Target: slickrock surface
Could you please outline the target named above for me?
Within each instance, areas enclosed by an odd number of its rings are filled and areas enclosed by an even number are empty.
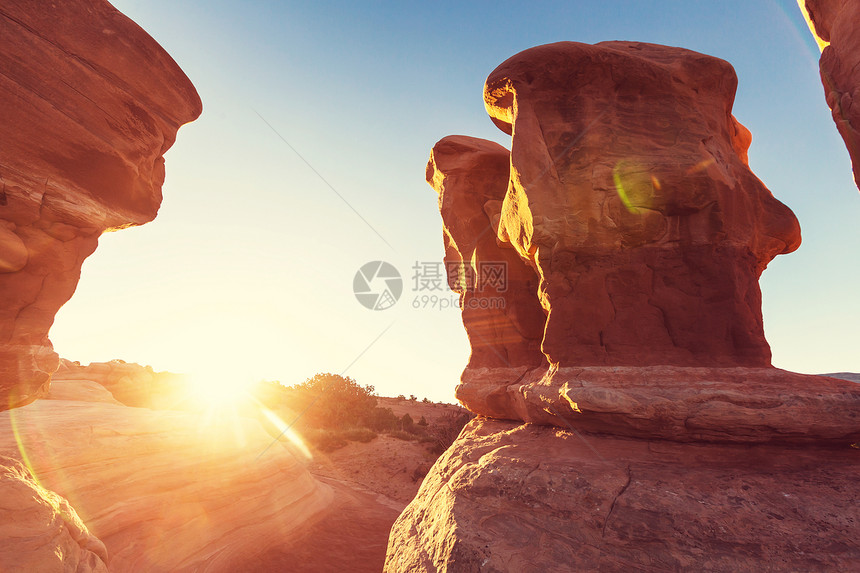
[[[857,106],[853,106],[853,100],[860,98],[860,4],[854,0],[801,0],[809,19],[811,30],[823,48],[819,63],[821,77],[827,104],[831,110],[834,122],[848,149],[852,162],[855,181],[860,188],[860,99]]]
[[[83,260],[94,251],[101,232],[147,223],[155,217],[162,199],[161,188],[165,175],[163,154],[172,146],[178,127],[201,115],[201,102],[192,84],[172,59],[149,35],[103,0],[70,0],[51,4],[50,9],[37,0],[9,0],[0,5],[0,33],[4,47],[0,55],[0,107],[3,111],[0,136],[0,301],[0,410],[25,404],[45,393],[58,361],[47,335],[55,314],[75,291]]]
[[[334,498],[333,489],[316,481],[296,458],[278,444],[259,456],[273,439],[256,421],[219,412],[197,415],[185,412],[150,410],[103,402],[104,396],[96,396],[97,401],[42,400],[0,414],[0,454],[20,459],[25,455],[41,484],[67,499],[94,536],[106,544],[111,571],[230,571],[298,537],[306,527],[324,517]],[[83,385],[81,390],[66,389],[68,395],[92,390],[87,383],[68,381],[57,385]],[[8,551],[19,551],[13,543]]]
[[[20,571],[45,572],[107,573],[107,552],[103,543],[89,532],[74,510],[65,499],[39,485],[24,465],[12,458],[0,456],[0,570],[5,572]]]
[[[800,229],[792,211],[776,200],[746,164],[751,135],[731,114],[737,79],[728,62],[682,49],[624,41],[589,45],[565,42],[529,49],[510,58],[491,73],[485,85],[485,106],[495,124],[512,136],[507,173],[501,147],[458,135],[441,140],[432,151],[426,178],[439,193],[446,240],[446,259],[479,264],[512,248],[526,265],[511,265],[521,277],[535,273],[538,289],[518,288],[504,294],[504,310],[467,310],[468,295],[461,295],[464,323],[472,344],[472,355],[456,392],[462,403],[479,415],[431,469],[417,495],[391,529],[385,571],[761,571],[853,570],[860,568],[860,515],[856,506],[860,473],[860,386],[849,381],[773,369],[763,331],[758,280],[769,261],[800,246]],[[534,337],[499,320],[533,313],[535,299],[546,315],[541,344],[543,365],[530,363]],[[487,225],[496,231],[501,245],[486,244]],[[473,336],[487,323],[493,336]],[[492,202],[506,189],[500,210]]]
[[[860,507],[857,503],[860,452],[846,448],[835,450],[765,446],[686,444],[576,434],[557,428],[477,419],[468,425],[456,443],[439,459],[416,497],[392,528],[385,571],[393,572],[563,572],[586,571],[617,572],[642,571],[852,571],[860,568]]]

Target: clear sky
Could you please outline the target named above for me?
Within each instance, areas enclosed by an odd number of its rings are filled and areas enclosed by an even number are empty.
[[[77,293],[58,315],[50,336],[61,356],[85,362],[120,358],[178,372],[211,372],[296,383],[320,371],[343,372],[387,395],[411,394],[449,402],[469,351],[453,292],[414,291],[414,263],[440,261],[443,253],[436,195],[423,179],[430,147],[447,134],[465,134],[509,143],[483,111],[482,82],[501,61],[526,48],[556,41],[636,40],[684,47],[729,60],[740,76],[734,115],[753,132],[750,166],[779,199],[793,209],[802,224],[804,243],[796,253],[776,258],[762,278],[765,327],[777,367],[803,372],[860,371],[858,344],[860,265],[860,195],[853,183],[848,155],[826,108],[817,68],[818,51],[794,0],[519,2],[228,2],[216,0],[118,0],[113,3],[161,43],[195,83],[205,105],[201,118],[180,130],[176,146],[168,153],[164,202],[157,220],[145,226],[103,236],[98,251],[85,262]],[[404,277],[403,295],[395,306],[382,312],[365,309],[353,296],[353,277],[360,266],[375,259],[391,262]],[[446,309],[413,308],[416,297],[437,295],[452,305]]]

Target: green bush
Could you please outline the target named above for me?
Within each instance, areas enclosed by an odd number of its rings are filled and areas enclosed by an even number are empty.
[[[447,412],[439,417],[434,425],[428,429],[428,433],[435,439],[431,448],[432,452],[439,455],[452,445],[465,425],[475,416],[466,410]]]
[[[394,438],[405,441],[416,441],[420,438],[416,434],[400,430],[395,430],[397,431],[388,432],[388,435]]]
[[[296,410],[305,412],[303,416],[309,425],[320,428],[337,429],[360,426],[371,411],[376,407],[377,399],[372,385],[361,386],[353,379],[336,374],[320,373],[300,384],[287,388],[294,392],[293,406]]]
[[[343,430],[341,434],[343,438],[349,441],[354,441],[364,443],[368,443],[377,437],[377,433],[370,429],[366,428],[350,428],[352,429]]]
[[[396,430],[400,427],[400,420],[393,412],[390,408],[383,408],[377,406],[367,412],[363,420],[363,426],[379,432],[384,432]]]
[[[340,432],[330,430],[315,428],[310,428],[302,432],[302,437],[316,449],[325,452],[332,452],[347,445],[347,440],[342,436]]]

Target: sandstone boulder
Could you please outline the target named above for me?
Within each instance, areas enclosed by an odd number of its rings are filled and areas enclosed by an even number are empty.
[[[128,406],[158,409],[199,409],[201,402],[200,397],[195,395],[193,389],[189,388],[187,375],[168,372],[157,372],[150,366],[145,366],[116,359],[109,362],[94,362],[85,366],[62,359],[60,365],[53,377],[53,381],[92,381],[97,383],[109,392],[117,402]]]
[[[0,138],[0,290],[0,410],[25,404],[46,392],[50,376],[59,363],[47,336],[56,312],[74,293],[83,260],[95,250],[100,233],[150,221],[155,217],[161,202],[165,152],[173,144],[178,127],[201,114],[201,102],[192,84],[168,54],[138,26],[104,0],[70,0],[49,5],[33,0],[11,0],[0,6],[0,33],[5,47],[0,55],[0,107],[3,111]]]

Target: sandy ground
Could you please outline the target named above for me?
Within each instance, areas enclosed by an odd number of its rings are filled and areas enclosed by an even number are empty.
[[[438,457],[429,452],[427,444],[380,435],[369,443],[351,442],[346,446],[328,454],[317,453],[308,468],[317,479],[334,490],[335,501],[330,511],[306,528],[301,537],[284,546],[260,556],[236,571],[248,572],[271,571],[292,571],[300,573],[326,573],[337,571],[377,573],[382,570],[391,526],[416,493],[426,473]],[[431,423],[448,412],[459,411],[456,406],[445,404],[431,404],[380,397],[378,406],[389,407],[398,417],[408,412],[416,422],[422,415]]]
[[[308,524],[303,534],[284,547],[274,549],[245,563],[237,572],[288,571],[299,573],[328,573],[338,571],[357,573],[378,573],[383,567],[390,528],[403,508],[385,497],[364,489],[353,483],[317,476],[320,481],[334,489],[335,497],[331,509],[317,521]]]
[[[429,452],[429,444],[416,441],[405,441],[385,435],[380,435],[368,443],[351,442],[346,446],[328,454],[317,454],[309,469],[314,476],[333,478],[371,491],[389,498],[404,508],[415,495],[423,479],[439,455]],[[430,425],[446,414],[461,412],[460,408],[454,405],[416,402],[391,398],[379,398],[378,406],[390,408],[398,417],[408,412],[416,423],[423,415]]]
[[[415,495],[424,476],[437,458],[428,452],[426,445],[418,442],[400,440],[389,436],[381,435],[368,443],[360,443],[352,442],[324,457],[318,456],[308,469],[315,477],[335,479],[379,494],[389,499],[402,510]]]

